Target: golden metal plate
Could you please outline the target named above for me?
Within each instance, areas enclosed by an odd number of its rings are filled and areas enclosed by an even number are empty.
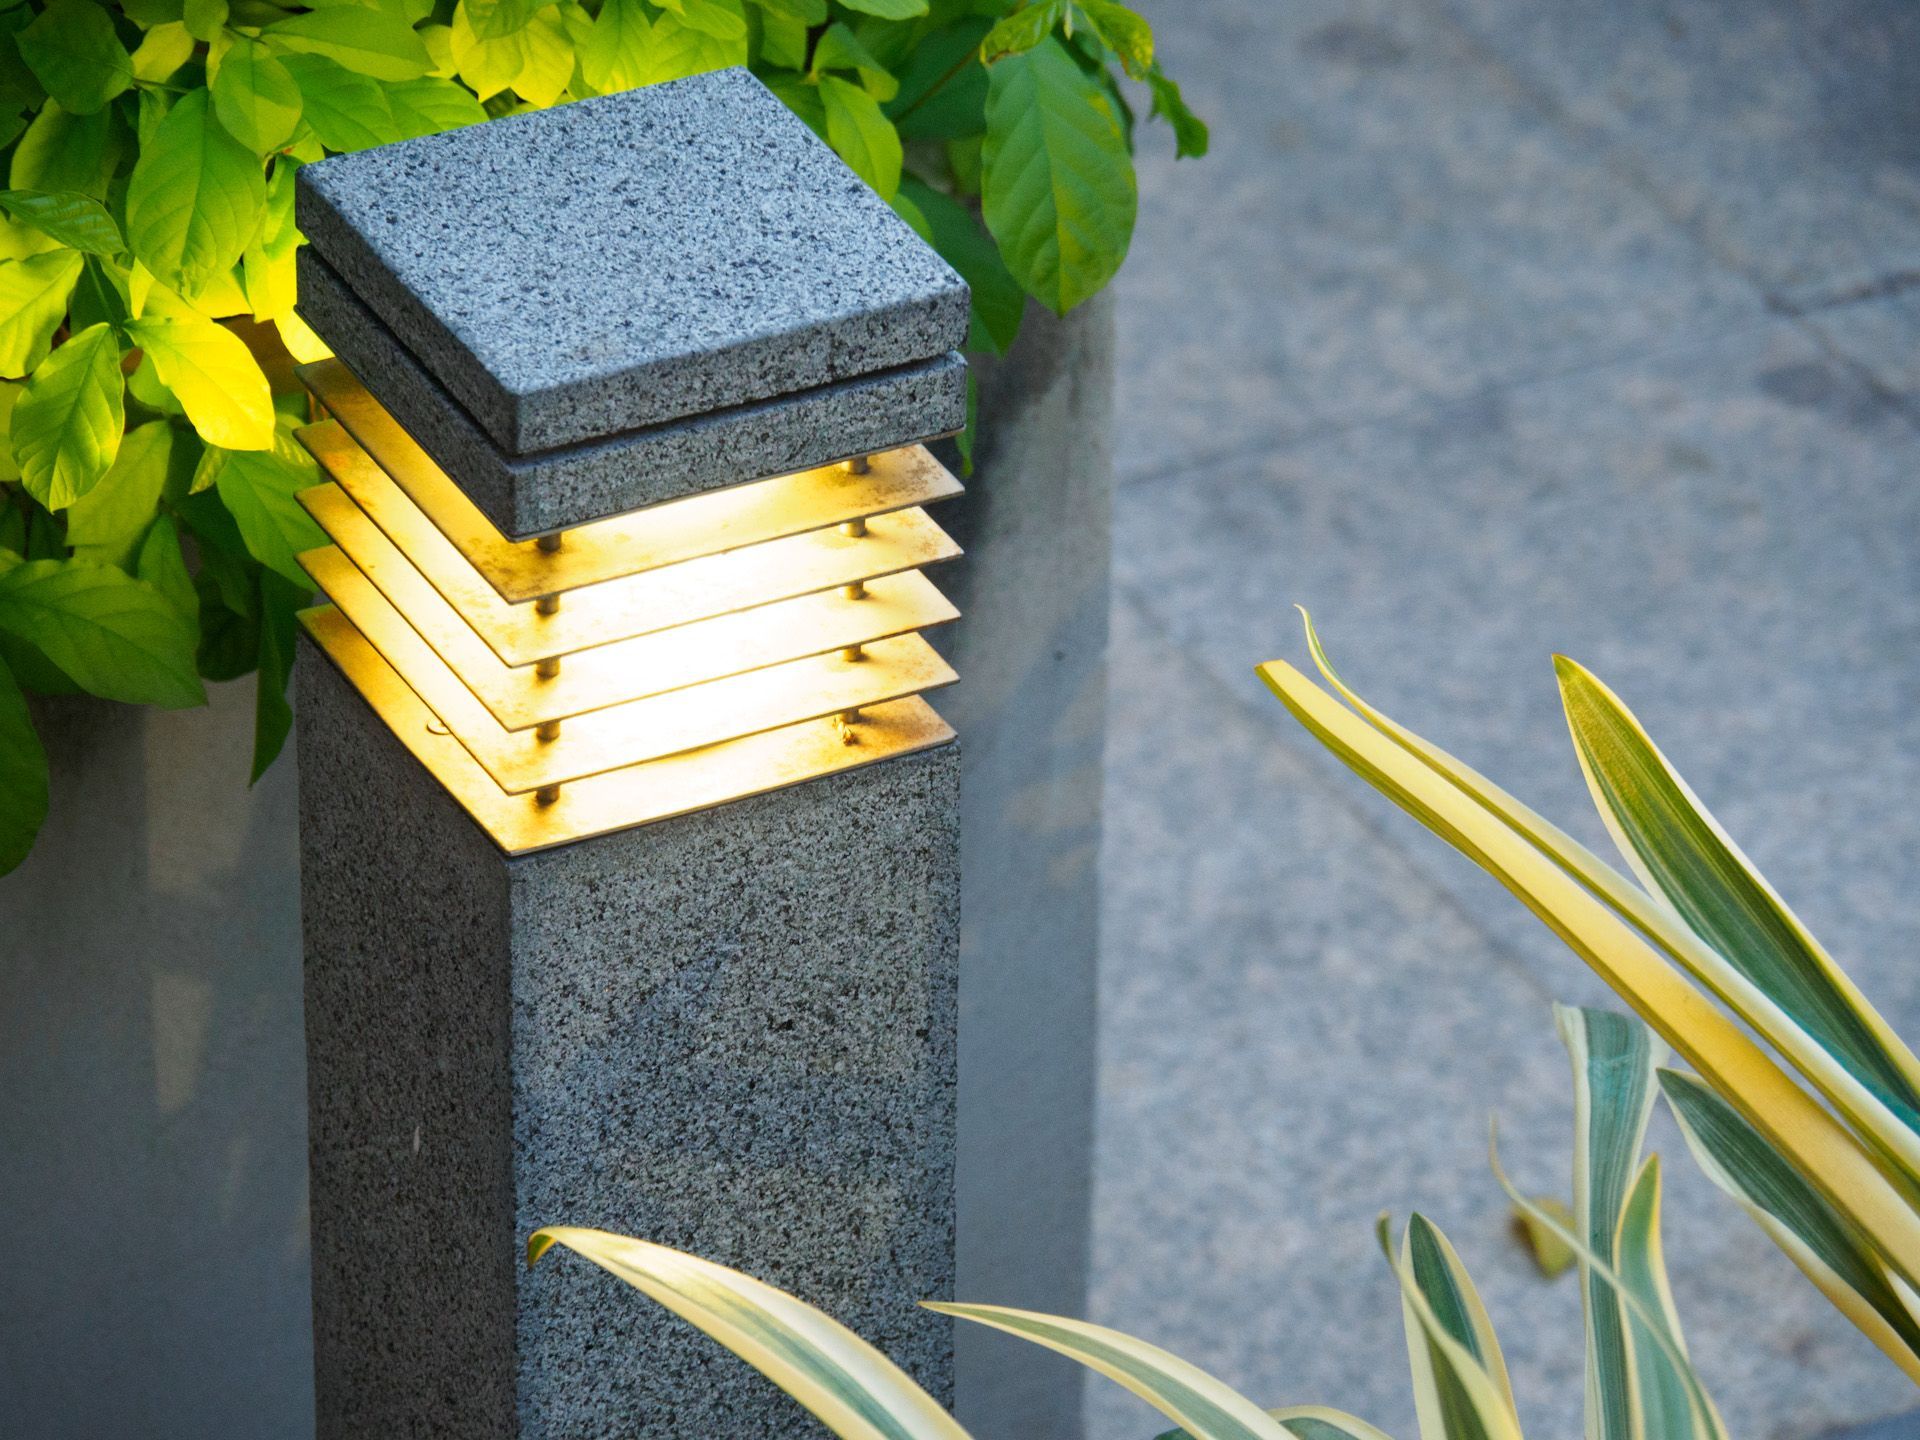
[[[334,418],[296,433],[328,469],[350,447],[381,467],[505,600],[523,601],[658,567],[958,495],[963,486],[921,445],[873,455],[868,471],[857,475],[839,464],[765,479],[661,503],[636,512],[567,529],[560,549],[543,552],[533,540],[508,540],[337,359],[302,366],[299,374]]]
[[[541,615],[533,604],[511,604],[501,598],[380,469],[369,462],[338,476],[339,485],[312,487],[298,497],[334,542],[365,570],[358,532],[335,533],[327,524],[340,513],[321,498],[330,488],[345,492],[507,666],[518,666],[845,585],[911,570],[959,555],[959,548],[921,509],[908,509],[868,520],[865,535],[847,536],[834,529],[816,531],[594,585],[565,595],[556,613]]]
[[[937,626],[958,618],[958,611],[917,570],[869,582],[861,599],[827,591],[605,645],[569,657],[554,677],[539,677],[532,666],[507,667],[390,542],[344,495],[322,486],[305,498],[331,534],[352,535],[357,565],[336,545],[307,552],[299,558],[320,589],[334,599],[361,574],[368,578],[507,730],[523,730],[613,705],[771,665]]]
[[[923,699],[911,698],[873,707],[843,737],[830,720],[816,720],[610,772],[563,787],[554,803],[543,805],[531,797],[504,793],[365,638],[332,606],[301,612],[302,626],[406,747],[506,853],[523,854],[676,816],[948,743],[955,733]]]
[[[370,641],[406,684],[429,706],[505,792],[523,793],[799,722],[882,703],[950,684],[958,677],[921,636],[909,634],[873,643],[852,661],[836,654],[810,657],[598,710],[566,721],[551,739],[505,729],[372,583],[349,564],[329,567],[328,598]]]

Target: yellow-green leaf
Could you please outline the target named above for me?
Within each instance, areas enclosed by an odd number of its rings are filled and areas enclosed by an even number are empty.
[[[1061,1353],[1130,1390],[1198,1440],[1292,1440],[1290,1433],[1260,1408],[1215,1377],[1166,1350],[1113,1329],[1063,1317],[991,1305],[923,1302],[928,1309],[980,1323]]]
[[[25,488],[49,510],[62,510],[93,489],[108,471],[118,452],[124,427],[124,380],[120,369],[121,347],[111,327],[99,322],[64,342],[35,369],[11,417],[11,445]]]
[[[0,207],[63,245],[94,255],[113,257],[125,254],[125,244],[118,227],[102,203],[91,196],[77,192],[48,193],[20,190],[0,191]]]
[[[658,83],[746,63],[747,55],[746,39],[726,40],[691,26],[673,14],[661,14],[653,26],[649,68],[645,83]]]
[[[131,56],[131,69],[135,80],[153,83],[166,81],[193,55],[195,40],[183,22],[177,20],[160,23],[148,30]]]
[[[233,450],[265,450],[274,443],[274,414],[268,382],[250,351],[234,333],[214,321],[179,314],[163,318],[149,317],[129,323],[128,334],[152,362],[161,381],[174,393],[198,433],[210,444]]]
[[[93,0],[56,0],[13,38],[20,55],[53,100],[73,114],[95,114],[133,82],[131,58],[119,41],[109,12]]]
[[[559,7],[548,7],[540,11],[518,37],[522,46],[522,64],[512,83],[513,90],[535,106],[544,108],[557,102],[573,75],[575,64],[573,44]]]
[[[137,545],[156,517],[174,455],[173,425],[165,420],[153,420],[127,431],[111,468],[93,489],[67,509],[67,541],[76,556],[128,568]]]
[[[195,667],[196,638],[192,627],[156,589],[114,568],[78,560],[47,560],[20,563],[0,572],[0,630],[28,642],[84,690],[103,698],[129,703],[182,707],[205,703],[205,694]]]
[[[929,14],[929,0],[841,0],[846,9],[888,20],[905,20]]]
[[[127,238],[135,255],[157,279],[191,298],[234,265],[257,224],[265,197],[264,180],[258,158],[224,129],[213,116],[208,92],[202,87],[179,99],[157,126],[132,171],[127,198]]]
[[[286,50],[323,55],[373,79],[394,81],[412,79],[429,73],[433,65],[423,42],[404,17],[377,5],[331,5],[277,21],[263,30],[263,35]]]
[[[285,145],[293,135],[302,110],[302,95],[291,74],[263,43],[237,36],[226,52],[211,87],[215,115],[228,132],[254,153],[264,155]]]
[[[402,136],[381,84],[320,55],[290,55],[282,65],[294,79],[303,99],[302,119],[326,150],[349,153],[396,141]]]
[[[73,114],[49,99],[15,145],[8,181],[13,189],[47,192],[78,191],[104,200],[121,155],[112,112],[104,109],[88,115]]]
[[[612,93],[647,83],[652,45],[652,27],[641,0],[606,0],[578,57],[585,83],[600,94]]]
[[[302,238],[294,222],[294,191],[298,165],[286,156],[276,161],[269,183],[266,207],[262,221],[243,253],[242,277],[247,305],[256,321],[272,320],[292,310],[297,294],[295,255]]]
[[[747,27],[740,0],[657,0],[658,8],[675,14],[689,27],[727,42],[746,41]]]
[[[58,250],[20,260],[0,262],[0,376],[13,377],[25,375],[47,356],[53,333],[65,317],[67,304],[83,266],[83,256],[71,250]]]
[[[1029,50],[1004,57],[990,67],[982,193],[983,213],[1008,267],[1028,292],[1062,315],[1097,292],[1116,274],[1128,251],[1136,215],[1137,193],[1129,143],[1107,91],[1079,67],[1059,40],[1048,37]]]
[[[48,810],[49,774],[46,755],[36,731],[25,698],[7,665],[0,661],[0,877],[12,871],[26,858]]]
[[[411,138],[443,132],[482,122],[487,118],[484,109],[469,91],[452,81],[433,77],[422,78],[388,85],[383,89],[401,139]]]
[[[902,145],[891,121],[886,118],[872,95],[863,87],[833,75],[821,75],[818,84],[825,111],[829,143],[854,172],[884,198],[891,199],[899,187],[902,163]]]
[[[320,480],[310,458],[291,442],[281,441],[271,450],[234,451],[209,446],[193,482],[196,491],[211,483],[235,521],[250,555],[289,582],[310,590],[311,582],[297,562],[299,553],[326,544],[326,536],[294,497]]]
[[[532,1264],[555,1245],[563,1246],[617,1276],[732,1351],[805,1407],[841,1440],[967,1440],[966,1432],[900,1368],[840,1323],[794,1297],[732,1269],[644,1241],[573,1227],[550,1227],[529,1238],[528,1261]]]
[[[1083,20],[1087,21],[1105,44],[1118,55],[1128,75],[1135,80],[1146,80],[1154,63],[1154,37],[1150,26],[1142,17],[1114,0],[1076,0],[1076,8]]]

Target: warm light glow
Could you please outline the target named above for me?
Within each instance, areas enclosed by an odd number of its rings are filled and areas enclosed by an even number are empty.
[[[305,629],[422,762],[503,847],[514,853],[687,811],[942,743],[952,734],[919,696],[958,678],[918,632],[958,616],[918,568],[960,552],[917,503],[957,492],[957,482],[920,447],[671,501],[544,542],[507,540],[335,362],[305,372],[338,418],[302,428],[298,436],[333,478],[298,496],[332,542],[299,558],[332,605],[302,614]]]
[[[875,455],[863,473],[836,465],[780,476],[656,505],[645,510],[568,529],[561,549],[543,551],[534,540],[509,541],[337,360],[303,368],[302,375],[334,419],[301,430],[298,437],[337,479],[343,468],[369,464],[381,469],[502,597],[516,602],[836,524],[957,496],[963,487],[924,447],[916,445]]]

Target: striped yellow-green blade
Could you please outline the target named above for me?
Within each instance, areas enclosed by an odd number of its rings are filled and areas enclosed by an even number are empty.
[[[1634,1176],[1654,1098],[1654,1040],[1638,1020],[1605,1011],[1555,1006],[1555,1022],[1572,1063],[1575,1102],[1574,1193],[1575,1227],[1590,1248],[1617,1266],[1616,1231]],[[1641,1440],[1643,1429],[1629,1362],[1630,1337],[1622,1307],[1609,1285],[1595,1282],[1589,1266],[1580,1266],[1586,1337],[1585,1427],[1588,1440]]]
[[[1384,1432],[1357,1417],[1328,1407],[1308,1405],[1270,1409],[1267,1413],[1297,1440],[1392,1440]],[[1195,1440],[1186,1430],[1175,1429],[1158,1436],[1155,1440]]]
[[[1674,969],[1643,937],[1504,815],[1463,789],[1453,778],[1343,706],[1286,661],[1259,666],[1260,675],[1301,723],[1349,767],[1499,880],[1564,941],[1839,1208],[1854,1220],[1907,1282],[1920,1284],[1920,1217],[1846,1128],[1784,1073],[1744,1032]]]
[[[785,1391],[843,1440],[967,1440],[967,1433],[899,1367],[840,1323],[793,1296],[732,1269],[656,1244],[591,1229],[551,1227],[536,1232],[527,1243],[529,1266],[556,1244],[575,1252],[622,1279],[731,1350]]]
[[[1196,1440],[1293,1440],[1288,1431],[1258,1406],[1215,1377],[1163,1349],[1113,1329],[1063,1317],[990,1305],[924,1302],[928,1309],[987,1325],[1061,1353],[1116,1382],[1146,1401]]]
[[[1871,1087],[1861,1081],[1747,973],[1701,939],[1669,904],[1644,892],[1598,855],[1468,766],[1374,708],[1339,677],[1307,617],[1306,626],[1310,649],[1321,674],[1370,725],[1508,824],[1690,972],[1757,1031],[1820,1090],[1871,1144],[1883,1170],[1904,1188],[1920,1170],[1920,1139]]]
[[[1697,1162],[1718,1187],[1730,1194],[1846,1317],[1873,1340],[1911,1378],[1920,1383],[1920,1330],[1895,1281],[1860,1231],[1815,1191],[1743,1118],[1694,1076],[1663,1069],[1658,1082]]]
[[[1420,1214],[1411,1216],[1397,1259],[1393,1252],[1386,1216],[1380,1219],[1379,1240],[1401,1286],[1404,1320],[1418,1421],[1423,1440],[1520,1440],[1521,1432],[1499,1347],[1470,1278],[1443,1234]]]
[[[1629,1231],[1624,1224],[1615,1244],[1627,1257],[1625,1269],[1617,1269],[1554,1215],[1522,1194],[1506,1174],[1498,1158],[1497,1137],[1490,1134],[1489,1154],[1492,1171],[1513,1205],[1572,1248],[1597,1282],[1611,1288],[1633,1326],[1635,1366],[1644,1346],[1657,1350],[1687,1399],[1685,1422],[1663,1421],[1657,1431],[1649,1424],[1648,1433],[1660,1440],[1727,1440],[1724,1424],[1685,1352],[1667,1286],[1658,1241],[1657,1168],[1644,1167],[1629,1196],[1622,1222],[1631,1214],[1644,1229]],[[1646,1175],[1654,1175],[1650,1206]],[[1628,1279],[1628,1272],[1638,1272],[1645,1283]]]
[[[1615,694],[1587,670],[1565,657],[1555,657],[1563,703],[1584,774],[1618,848],[1645,885],[1665,898],[1689,926],[1776,1002],[1912,1130],[1920,1129],[1920,1063],[1742,853]]]
[[[1633,1390],[1643,1433],[1655,1440],[1708,1440],[1708,1434],[1697,1425],[1688,1379],[1677,1371],[1668,1354],[1686,1355],[1685,1342],[1667,1278],[1660,1228],[1661,1178],[1659,1156],[1650,1154],[1644,1161],[1621,1210],[1613,1251],[1621,1282],[1639,1305],[1628,1317],[1631,1345]],[[1661,1345],[1637,1316],[1643,1314],[1660,1325],[1668,1344]]]

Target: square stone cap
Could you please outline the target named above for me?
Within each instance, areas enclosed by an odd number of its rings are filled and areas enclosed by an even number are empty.
[[[509,455],[522,455],[790,394],[942,356],[965,341],[969,296],[963,280],[770,91],[738,67],[495,121],[307,165],[298,175],[297,222],[321,258]]]

